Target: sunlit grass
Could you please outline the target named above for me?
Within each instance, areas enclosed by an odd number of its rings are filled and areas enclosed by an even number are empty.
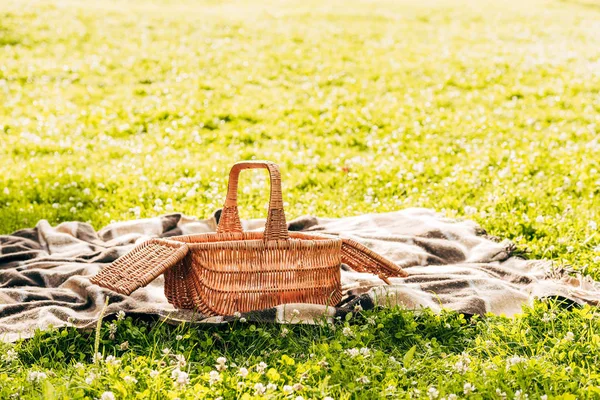
[[[0,1],[0,233],[6,233],[35,224],[41,217],[50,221],[85,220],[99,228],[111,221],[156,215],[174,210],[205,218],[223,203],[228,169],[234,161],[251,158],[267,158],[281,164],[288,219],[304,214],[340,216],[421,206],[476,220],[491,234],[512,239],[528,257],[552,259],[596,278],[600,277],[600,168],[598,161],[600,150],[600,10],[591,2],[553,1],[406,1],[172,2],[114,1]],[[76,351],[84,355],[84,373],[62,364],[60,356],[45,364],[43,354],[24,363],[20,375],[6,374],[2,390],[15,390],[31,370],[56,368],[55,389],[72,381],[66,392],[99,397],[101,387],[81,383],[92,368],[88,337],[70,332]],[[377,373],[364,370],[371,383],[358,393],[352,368],[344,366],[339,374],[315,377],[306,396],[371,397],[382,391]],[[597,367],[591,362],[580,370],[587,383],[571,387],[553,384],[554,375],[499,388],[513,396],[519,385],[530,394],[574,392],[585,398],[586,385],[597,385]],[[249,172],[242,177],[242,217],[265,216],[266,175]],[[418,373],[415,378],[424,398],[430,385],[436,385],[441,399],[467,382],[434,369],[431,374]],[[475,352],[471,357],[477,368],[471,381],[499,382],[519,376],[511,371],[490,372],[483,366],[489,356]],[[301,354],[285,343],[265,343],[256,347],[258,353]],[[140,365],[151,367],[160,358],[149,344],[139,344]],[[427,347],[420,343],[413,364],[420,371],[445,362],[426,362]],[[199,357],[190,374],[193,385],[203,380],[200,371],[214,361]],[[411,347],[395,342],[380,351],[401,356]],[[489,329],[513,329],[511,322],[490,318]],[[381,363],[382,373],[401,379],[404,373]],[[525,336],[521,340],[524,356],[536,344]],[[596,339],[588,335],[580,343],[595,352]],[[329,338],[297,327],[317,343]],[[552,340],[562,340],[568,327],[548,334]],[[587,323],[583,316],[566,313],[560,318]],[[120,393],[111,377],[102,386]],[[551,359],[567,369],[574,361]],[[191,341],[191,348],[204,349],[203,341]],[[55,331],[50,340],[67,340]],[[30,395],[44,388],[30,385]],[[478,389],[472,396],[490,397]],[[281,327],[260,327],[270,332]],[[137,386],[124,386],[130,394]],[[476,349],[472,341],[464,349]]]

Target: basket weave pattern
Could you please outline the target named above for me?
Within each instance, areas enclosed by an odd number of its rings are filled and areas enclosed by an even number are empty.
[[[405,272],[393,263],[354,241],[333,236],[295,232],[288,232],[283,206],[280,171],[277,165],[268,161],[247,161],[234,164],[230,173],[227,196],[216,233],[210,233],[149,240],[104,269],[90,281],[124,294],[146,285],[163,272],[165,276],[165,294],[170,303],[181,309],[196,309],[206,315],[226,315],[268,308],[287,303],[309,303],[335,306],[342,298],[340,268],[342,261],[358,271],[375,273],[388,284],[390,276],[406,276]],[[270,197],[268,214],[264,232],[243,232],[237,205],[237,190],[240,170],[266,167],[270,175]]]

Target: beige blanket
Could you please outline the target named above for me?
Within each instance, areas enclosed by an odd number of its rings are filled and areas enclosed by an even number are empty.
[[[524,304],[529,304],[536,298],[552,297],[564,300],[571,304],[597,304],[600,299],[600,284],[585,278],[568,276],[560,271],[555,271],[549,261],[525,260],[511,256],[513,246],[507,241],[498,242],[488,238],[474,222],[450,220],[428,209],[408,209],[384,214],[372,214],[338,219],[302,217],[290,222],[289,229],[299,231],[315,231],[352,238],[394,261],[408,272],[408,278],[391,278],[393,286],[387,286],[374,275],[356,272],[342,266],[342,281],[345,297],[335,309],[316,305],[290,304],[242,315],[246,320],[301,323],[311,323],[325,315],[332,319],[353,311],[358,305],[363,309],[399,304],[410,309],[425,307],[440,310],[444,307],[468,314],[503,313],[509,316],[519,312]],[[154,218],[114,223],[97,232],[87,223],[69,222],[53,227],[43,220],[35,227],[0,237],[0,340],[9,341],[30,336],[36,328],[45,329],[70,325],[82,328],[91,327],[99,317],[107,296],[110,300],[106,315],[123,311],[134,314],[153,315],[172,322],[184,320],[211,323],[227,322],[230,318],[215,317],[206,318],[193,312],[174,310],[163,295],[163,281],[161,276],[147,287],[125,296],[91,284],[89,278],[135,245],[149,238],[215,231],[218,212],[210,218],[201,221],[179,214],[172,214]],[[245,229],[261,229],[265,220],[244,221]]]

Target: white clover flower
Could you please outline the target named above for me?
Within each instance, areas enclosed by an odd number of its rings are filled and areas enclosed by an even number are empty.
[[[333,397],[327,396],[322,399],[324,400],[334,400]]]
[[[246,321],[248,320],[244,317],[242,317],[238,320],[242,323],[248,322]]]
[[[300,311],[297,309],[293,309],[292,313],[295,317],[296,316],[300,315]]]
[[[27,380],[30,382],[39,382],[47,378],[47,376],[44,372],[34,371],[30,371],[28,374]]]
[[[155,370],[151,370],[149,374],[149,375],[151,378],[155,378],[159,375],[159,371]]]
[[[115,322],[112,322],[109,326],[109,337],[112,341],[115,337],[115,333],[116,334],[118,328]]]
[[[477,208],[470,206],[465,206],[464,209],[464,213],[467,215],[473,215],[477,213]]]
[[[507,360],[507,369],[511,367],[520,363],[526,362],[528,360],[525,358],[516,355]]]
[[[566,249],[568,253],[572,253],[574,250],[575,249],[574,246],[567,246],[567,249]]]
[[[300,395],[296,396],[295,400],[304,400],[304,397]]]
[[[370,382],[369,378],[365,376],[362,376],[358,378],[357,377],[356,381],[362,384],[368,384]]]
[[[265,393],[266,391],[266,387],[261,383],[256,383],[254,387],[255,393],[255,395],[261,395]]]
[[[126,383],[130,383],[135,384],[139,381],[134,377],[128,375],[123,378]]]
[[[353,358],[359,355],[360,353],[360,351],[356,348],[350,348],[352,349],[348,349],[344,352],[346,353]]]
[[[597,230],[598,226],[598,224],[594,221],[592,220],[588,222],[588,228],[593,231]]]
[[[371,353],[370,354],[370,349],[366,347],[364,347],[359,350],[360,354],[364,356],[365,358],[369,357]]]
[[[264,373],[264,372],[268,366],[266,363],[262,362],[260,362],[256,367],[257,372],[261,374]]]
[[[572,341],[574,340],[574,336],[573,332],[569,331],[565,336],[564,340],[567,341]]]
[[[84,364],[80,363],[82,362],[76,362],[78,363],[74,364],[74,368],[76,369],[80,369],[84,368]]]
[[[163,354],[166,355],[170,354],[171,353],[171,349],[169,348],[164,348],[162,351]]]
[[[128,349],[129,347],[129,342],[127,341],[124,342],[119,345],[120,350],[122,350],[123,351]]]
[[[124,320],[126,315],[124,311],[122,310],[117,313],[117,320],[120,321]]]
[[[596,256],[591,260],[595,263],[600,264],[600,256]]]
[[[376,325],[376,321],[375,317],[368,317],[367,319],[367,323],[370,325],[374,326]]]
[[[499,388],[497,388],[496,391],[496,395],[502,399],[506,399],[507,396],[505,392],[504,392]]]
[[[93,382],[97,377],[97,375],[95,373],[91,372],[85,379],[86,384],[91,385]]]
[[[239,370],[238,375],[243,378],[246,378],[249,373],[248,369],[243,367],[242,366]]]
[[[177,354],[176,356],[175,354],[175,358],[177,366],[181,368],[186,366],[187,364],[185,357],[183,354]]]
[[[472,384],[468,382],[464,384],[463,389],[464,394],[467,395],[475,391],[476,389],[476,387]]]
[[[447,400],[457,400],[457,398],[458,398],[456,394],[452,393],[447,396]]]
[[[210,385],[211,385],[220,381],[221,380],[221,376],[219,372],[215,370],[214,370],[209,373],[209,381]]]
[[[277,390],[277,385],[272,383],[268,383],[266,387],[267,391],[273,391]]]
[[[107,365],[116,366],[120,365],[121,364],[121,360],[117,359],[115,356],[111,355],[110,355],[108,356],[107,356],[105,361]]]
[[[354,311],[356,312],[360,312],[363,311],[363,307],[359,304],[356,304],[354,307]]]
[[[535,221],[538,223],[544,223],[545,219],[544,216],[540,215],[541,216],[537,216]]]
[[[183,339],[183,336],[181,335],[177,335],[176,338],[177,341],[179,341]]]
[[[323,368],[327,368],[329,365],[329,364],[326,360],[322,360],[317,363],[317,365],[318,365]]]
[[[545,395],[540,396],[540,400],[546,400],[548,399],[548,395],[544,394]]]
[[[95,363],[101,362],[103,361],[103,357],[101,353],[100,352],[96,352],[98,353],[95,353],[92,360],[94,364]]]
[[[237,383],[237,388],[240,389],[244,388],[245,387],[245,383],[240,381],[240,382]]]
[[[289,385],[284,385],[282,390],[285,394],[289,394],[293,393],[293,387]]]
[[[286,337],[289,333],[289,329],[285,328],[282,328],[281,333],[280,332],[281,337]]]
[[[109,391],[105,391],[107,392],[103,392],[100,398],[100,400],[115,400],[115,397],[113,393]]]
[[[594,252],[599,253],[600,253],[600,245],[598,245],[594,247],[593,250]]]
[[[453,368],[458,372],[462,374],[468,372],[470,363],[471,362],[470,358],[466,355],[463,355],[456,363]]]
[[[428,388],[427,394],[430,399],[437,399],[439,396],[439,392],[436,388],[432,386],[433,387]]]
[[[188,373],[183,371],[177,370],[178,371],[174,379],[174,381],[175,385],[181,388],[188,385],[190,381]]]
[[[10,349],[6,351],[6,352],[2,357],[2,361],[9,363],[10,363],[17,360],[18,358],[18,354],[14,349]]]
[[[304,387],[301,383],[297,383],[292,386],[292,387],[294,391],[301,391],[305,388]]]
[[[529,395],[524,393],[520,390],[517,390],[515,393],[514,398],[517,400],[523,400],[528,399]]]
[[[350,327],[344,327],[342,331],[342,334],[347,337],[355,336],[354,335],[354,333]]]
[[[388,393],[392,393],[396,391],[396,386],[394,385],[388,385],[385,390]]]
[[[412,391],[410,393],[410,397],[413,398],[419,398],[421,393],[421,391],[420,390],[415,388],[416,389],[412,389]]]
[[[222,371],[228,368],[226,364],[227,360],[225,357],[218,357],[216,361],[217,363],[215,367],[218,371]]]

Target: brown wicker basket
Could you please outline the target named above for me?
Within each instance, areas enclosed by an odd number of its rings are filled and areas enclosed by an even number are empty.
[[[145,285],[164,272],[166,298],[177,308],[198,310],[207,315],[225,315],[267,308],[286,303],[307,303],[335,305],[341,300],[340,266],[343,261],[358,271],[376,273],[387,282],[388,276],[406,276],[405,272],[393,263],[352,240],[323,235],[288,232],[283,207],[280,172],[277,165],[268,161],[245,161],[234,164],[230,173],[227,196],[216,233],[199,234],[147,241],[102,270],[91,282],[125,294]],[[240,170],[265,167],[269,171],[271,183],[269,209],[264,232],[243,232],[237,206],[237,190]]]

